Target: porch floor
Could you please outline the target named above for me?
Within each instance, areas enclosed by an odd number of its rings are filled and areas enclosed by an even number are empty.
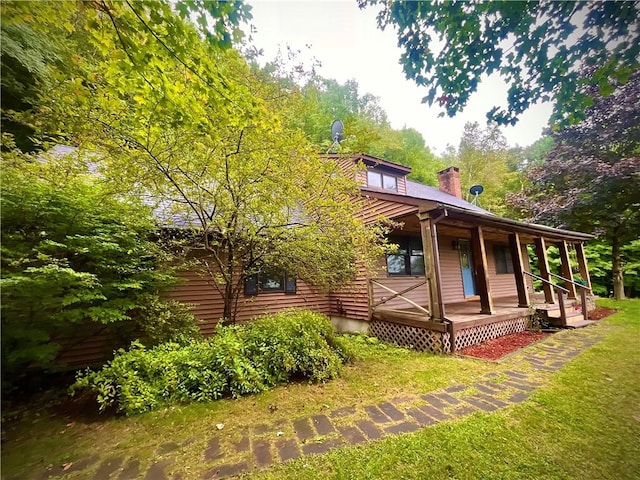
[[[490,315],[480,313],[480,300],[475,300],[445,304],[445,317],[455,324],[456,329],[466,328],[493,323],[525,316],[530,312],[529,308],[518,307],[518,301],[517,296],[493,298],[494,313]],[[415,308],[393,309],[377,308],[373,313],[373,319],[412,326],[428,328],[436,323],[429,320],[426,314]]]

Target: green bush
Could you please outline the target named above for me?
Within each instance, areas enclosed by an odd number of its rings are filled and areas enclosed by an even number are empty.
[[[142,343],[149,346],[170,342],[185,344],[195,338],[201,337],[201,332],[197,325],[198,321],[187,304],[171,299],[162,299],[155,294],[139,295],[139,306],[137,310],[132,316]]]
[[[134,199],[126,200],[112,193],[97,178],[82,176],[81,158],[76,166],[72,160],[57,160],[53,156],[45,162],[2,149],[2,190],[0,198],[1,247],[1,354],[3,394],[28,380],[36,370],[54,371],[62,367],[57,361],[66,345],[63,339],[72,338],[81,326],[115,333],[125,345],[142,333],[142,340],[151,344],[192,334],[197,330],[192,317],[173,303],[160,301],[159,294],[176,283],[173,258],[156,238],[159,232],[151,210]]]
[[[297,379],[307,379],[311,381],[324,381],[337,377],[344,362],[352,358],[350,351],[335,333],[326,316],[307,311],[292,310],[263,317],[245,326],[219,326],[216,336],[206,340],[189,340],[183,345],[173,342],[165,343],[149,349],[135,341],[129,351],[120,350],[101,370],[94,372],[89,370],[80,373],[70,391],[87,390],[95,393],[101,410],[113,406],[127,415],[149,411],[163,404],[178,402],[215,400],[224,397],[235,397],[260,392],[274,385]]]

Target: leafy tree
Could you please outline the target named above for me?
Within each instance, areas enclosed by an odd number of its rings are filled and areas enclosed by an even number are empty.
[[[477,122],[467,123],[465,125],[458,149],[450,149],[443,158],[449,163],[460,167],[462,193],[464,198],[468,201],[474,200],[469,192],[470,187],[476,184],[484,186],[484,191],[478,200],[480,206],[497,214],[505,215],[508,211],[504,201],[506,193],[521,190],[520,174],[510,169],[514,156],[507,146],[506,140],[497,124],[491,124],[484,130]]]
[[[202,40],[199,31],[161,2],[146,2],[142,4],[101,3],[97,9],[87,9],[83,33],[96,51],[94,56],[77,59],[73,75],[65,77],[40,97],[41,107],[29,119],[43,131],[50,131],[54,125],[79,147],[95,152],[97,164],[108,188],[145,197],[157,206],[156,213],[170,226],[182,230],[188,255],[207,275],[224,300],[224,322],[233,322],[246,276],[269,269],[285,270],[319,289],[329,290],[353,278],[359,260],[372,269],[382,248],[377,244],[382,230],[367,228],[355,214],[357,207],[350,197],[358,193],[354,178],[343,176],[334,163],[321,159],[306,141],[302,132],[287,128],[283,115],[296,109],[297,95],[273,96],[274,86],[255,73],[235,50],[222,48]]]
[[[40,147],[33,142],[34,127],[14,115],[36,107],[40,91],[47,88],[61,76],[70,74],[70,66],[84,57],[93,55],[92,48],[100,44],[87,42],[81,25],[87,21],[86,16],[101,12],[107,14],[111,11],[112,1],[101,0],[80,5],[70,1],[40,1],[36,7],[30,2],[7,0],[0,6],[2,18],[1,27],[2,108],[2,132],[13,134],[17,145],[24,151],[32,151]],[[169,49],[176,58],[187,58],[189,53],[180,42],[183,20],[192,17],[199,31],[213,46],[228,47],[243,36],[238,27],[243,21],[251,18],[250,7],[239,0],[202,0],[178,1],[173,3],[146,0],[122,3],[133,12],[146,12],[152,17],[157,29],[155,40]],[[122,43],[123,50],[132,58],[136,58],[140,61],[150,53],[134,43]],[[125,27],[140,32],[147,30],[148,24],[136,15]],[[174,9],[177,15],[166,15]],[[170,35],[173,40],[167,41],[165,35]],[[127,42],[127,37],[121,37],[122,42]]]
[[[159,299],[158,294],[176,281],[172,271],[166,265],[168,259],[152,236],[157,229],[148,209],[134,202],[121,200],[82,174],[82,162],[74,165],[67,159],[63,162],[53,157],[45,163],[42,157],[36,160],[18,153],[5,133],[2,169],[1,220],[2,224],[2,360],[3,384],[15,383],[26,374],[25,367],[53,368],[53,361],[68,347],[65,343],[79,328],[92,323],[91,331],[113,331],[110,327],[120,324],[119,337],[126,343],[136,336],[151,344],[197,331],[193,317],[181,313],[176,316],[170,313],[171,306]],[[156,320],[164,314],[162,325]]]
[[[515,124],[519,116],[531,105],[541,101],[555,100],[556,106],[552,120],[570,123],[584,119],[583,110],[592,103],[589,94],[598,91],[605,96],[612,93],[615,85],[626,81],[639,64],[640,52],[640,8],[637,2],[559,2],[551,1],[529,2],[494,1],[451,2],[445,1],[358,0],[360,7],[379,5],[378,26],[383,29],[390,24],[397,29],[398,43],[404,50],[400,59],[407,77],[430,89],[423,101],[431,105],[436,101],[450,117],[463,109],[485,75],[496,73],[509,84],[507,108],[495,107],[486,115],[501,124]],[[584,65],[596,66],[589,77],[581,74]],[[583,84],[594,88],[585,90]]]
[[[512,198],[510,202],[526,210],[532,220],[554,225],[592,232],[611,245],[614,298],[624,298],[624,281],[622,248],[638,239],[640,228],[640,156],[640,69],[624,84],[617,84],[614,93],[608,96],[600,95],[596,87],[592,87],[585,93],[594,97],[594,104],[586,110],[587,117],[584,121],[553,133],[554,146],[544,164],[529,171],[527,175],[530,185],[523,193]]]
[[[2,19],[0,26],[2,41],[0,45],[2,74],[0,80],[2,88],[1,99],[1,125],[3,133],[11,133],[18,147],[25,151],[32,151],[37,148],[30,137],[35,130],[29,125],[16,121],[12,112],[21,112],[35,107],[39,88],[53,81],[52,75],[53,69],[63,67],[63,56],[70,56],[69,46],[65,39],[66,30],[61,26],[51,28],[47,36],[35,25],[30,25],[20,21],[24,14],[23,5],[12,2],[3,2],[0,8]],[[55,15],[52,4],[43,4],[42,10],[51,16]]]
[[[307,106],[301,126],[313,143],[326,151],[331,145],[329,128],[334,119],[341,119],[345,126],[345,138],[341,145],[341,151],[347,151],[370,154],[413,168],[409,178],[428,184],[437,184],[437,172],[444,167],[426,145],[424,138],[417,130],[406,127],[398,130],[392,128],[385,112],[379,104],[379,99],[371,94],[360,95],[357,82],[351,80],[342,85],[335,81],[313,75],[302,90]]]

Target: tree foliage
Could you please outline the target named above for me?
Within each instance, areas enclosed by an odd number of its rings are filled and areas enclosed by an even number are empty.
[[[451,148],[444,156],[446,163],[459,166],[462,192],[463,197],[468,201],[473,201],[473,196],[468,192],[471,186],[479,184],[485,189],[478,199],[479,206],[499,215],[510,213],[505,203],[505,197],[507,193],[520,191],[521,185],[521,176],[515,169],[515,153],[507,147],[506,139],[497,124],[491,124],[484,129],[476,122],[467,122],[464,127],[464,131],[457,149]]]
[[[437,102],[450,117],[461,111],[486,75],[497,74],[508,83],[507,108],[495,107],[486,115],[501,124],[515,124],[518,118],[529,106],[538,102],[552,100],[556,102],[553,120],[572,123],[584,118],[584,108],[591,103],[590,94],[596,91],[605,96],[612,93],[615,85],[626,81],[639,64],[640,52],[640,16],[638,2],[579,2],[441,1],[359,0],[360,7],[381,5],[377,23],[380,29],[392,24],[397,30],[398,44],[403,50],[401,61],[407,77],[430,89],[423,100],[431,105]],[[583,75],[582,66],[596,66],[588,77]],[[591,85],[592,89],[582,89],[583,85]]]
[[[40,96],[40,108],[27,117],[43,133],[54,128],[84,150],[92,151],[105,184],[111,189],[146,198],[166,226],[191,233],[183,234],[191,259],[199,265],[224,300],[224,321],[234,321],[237,302],[246,277],[266,269],[286,270],[320,289],[336,288],[353,277],[358,261],[374,269],[374,257],[382,252],[379,242],[382,229],[367,228],[355,214],[357,206],[349,199],[358,193],[355,176],[343,175],[334,164],[319,157],[300,131],[289,128],[283,116],[297,108],[296,94],[278,95],[278,87],[251,69],[237,51],[203,41],[198,30],[163,2],[121,3],[103,2],[96,4],[80,4],[85,21],[74,26],[92,47],[90,54],[76,58],[71,72],[62,72],[54,85]]]
[[[432,185],[437,184],[437,172],[444,167],[427,146],[421,133],[414,129],[405,127],[399,130],[392,128],[385,112],[379,103],[379,98],[369,94],[360,94],[357,82],[353,80],[341,84],[334,80],[312,75],[302,90],[307,109],[301,116],[301,127],[313,143],[325,151],[331,147],[330,127],[335,118],[344,122],[344,138],[340,146],[340,152],[350,152],[365,153],[407,166],[412,168],[411,179]]]
[[[2,93],[2,131],[12,133],[18,146],[25,152],[40,148],[30,137],[35,133],[33,127],[13,114],[37,107],[40,91],[50,86],[62,72],[70,73],[74,63],[84,56],[91,55],[95,44],[87,41],[84,28],[77,28],[87,21],[87,12],[109,13],[113,2],[106,0],[89,1],[81,8],[69,1],[62,2],[46,1],[38,2],[37,9],[32,3],[8,0],[2,3],[1,41]],[[149,25],[141,12],[148,12],[161,35],[155,39],[165,46],[176,58],[185,60],[185,66],[189,66],[189,51],[181,41],[184,19],[193,18],[199,31],[211,44],[221,48],[228,47],[243,36],[239,28],[242,21],[251,19],[250,6],[238,1],[189,0],[170,3],[154,1],[122,2],[126,7],[136,14],[123,28],[140,32],[148,31]],[[150,52],[145,50],[145,46],[132,42],[130,37],[122,36],[122,47],[130,57],[143,61]],[[166,41],[161,36],[171,36],[171,41]],[[176,15],[168,15],[173,9]]]
[[[176,281],[172,271],[167,265],[168,257],[151,237],[157,229],[149,211],[138,203],[120,200],[82,173],[82,161],[73,166],[69,160],[61,161],[55,157],[34,159],[20,154],[8,144],[2,160],[2,190],[1,205],[2,239],[2,367],[5,386],[27,374],[25,367],[53,368],[53,361],[63,352],[62,348],[78,328],[92,323],[91,331],[108,330],[114,325],[125,325],[119,331],[119,337],[126,343],[137,337],[150,344],[177,338],[179,334],[197,331],[192,316],[174,316],[169,312],[170,306],[159,299],[158,294]],[[161,329],[157,318],[163,314],[165,318]]]
[[[598,93],[597,87],[592,87],[585,93],[594,97],[594,105],[586,110],[586,119],[578,124],[553,132],[554,146],[541,166],[533,168],[527,174],[530,185],[523,193],[512,198],[512,203],[524,209],[532,220],[594,233],[608,242],[612,248],[612,267],[615,298],[623,297],[623,258],[621,248],[637,239],[640,231],[640,130],[640,71],[636,71],[626,84],[617,84],[614,93],[606,97]]]

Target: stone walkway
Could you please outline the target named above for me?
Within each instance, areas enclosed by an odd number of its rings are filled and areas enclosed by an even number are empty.
[[[195,477],[207,480],[227,478],[256,469],[261,469],[302,456],[323,454],[333,449],[415,431],[440,423],[461,418],[477,412],[490,412],[525,401],[533,391],[548,381],[551,375],[580,353],[602,339],[605,334],[605,327],[589,328],[558,333],[513,355],[504,362],[510,368],[499,373],[489,373],[474,383],[452,385],[442,390],[391,399],[374,405],[341,407],[328,412],[269,425],[258,425],[246,431],[232,434],[220,430],[208,440],[199,466],[203,470]],[[140,478],[149,480],[180,479],[185,477],[181,474],[168,475],[182,448],[197,439],[191,439],[181,444],[170,442],[160,446],[151,465],[143,466],[138,459],[121,457],[109,458],[90,457],[73,462],[65,471],[63,466],[54,467],[34,477],[40,479],[60,477],[72,474],[99,480],[130,480]]]

